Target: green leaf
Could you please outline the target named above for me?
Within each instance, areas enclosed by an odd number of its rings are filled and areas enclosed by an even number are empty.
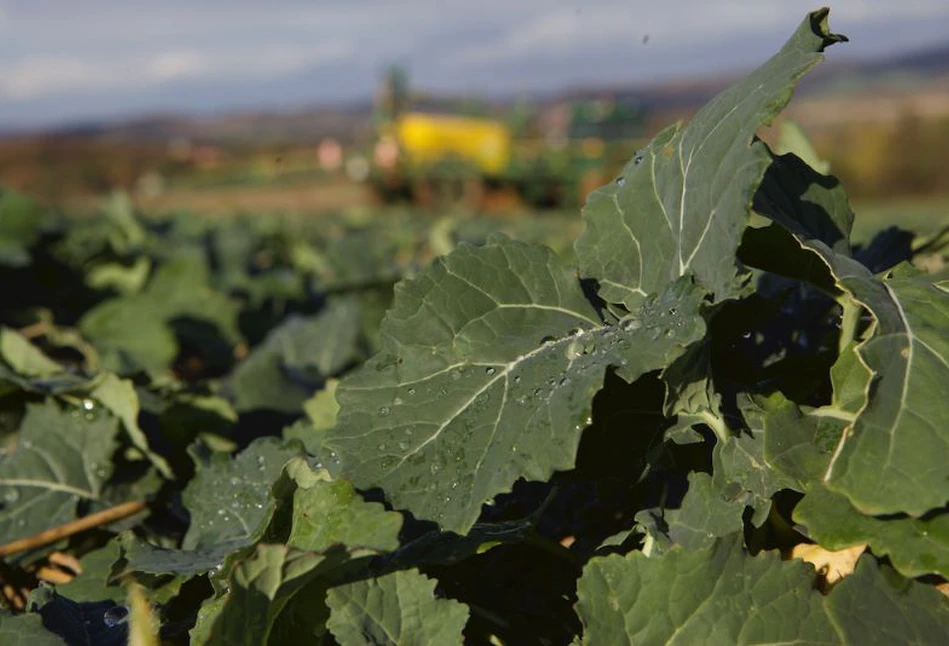
[[[747,503],[739,497],[727,498],[725,493],[714,485],[712,477],[705,473],[693,472],[688,475],[689,487],[678,509],[647,509],[636,514],[636,520],[653,540],[658,542],[660,547],[667,548],[673,545],[680,545],[688,549],[696,549],[709,545],[717,538],[740,530],[743,524],[742,515]]]
[[[37,613],[14,615],[0,609],[0,644],[7,646],[66,646],[67,642],[44,627],[42,617]]]
[[[864,276],[847,277],[837,273],[855,297],[867,306],[878,322],[875,334],[857,347],[861,360],[874,375],[871,394],[855,422],[843,435],[824,476],[827,487],[846,495],[859,510],[870,514],[907,513],[916,517],[944,505],[949,498],[949,484],[944,457],[949,454],[949,406],[945,405],[945,389],[949,377],[949,284],[932,283],[922,277],[896,277],[883,281]]]
[[[409,509],[418,517],[436,520],[445,528],[464,534],[476,520],[483,502],[509,489],[518,478],[545,480],[554,471],[572,468],[582,428],[589,423],[592,396],[602,385],[606,368],[612,366],[627,381],[666,365],[705,333],[704,321],[693,316],[704,294],[684,278],[617,325],[602,325],[573,274],[548,248],[527,246],[496,235],[481,249],[462,244],[451,255],[438,259],[418,277],[398,284],[394,303],[383,324],[383,350],[342,381],[336,391],[341,413],[325,444],[339,453],[343,474],[359,488],[382,487],[395,507]]]
[[[182,498],[191,515],[191,523],[182,543],[183,550],[205,549],[225,543],[250,544],[259,539],[273,513],[276,503],[271,492],[271,487],[281,474],[284,466],[291,457],[301,453],[295,443],[285,444],[274,438],[261,438],[255,441],[234,458],[221,452],[213,453],[207,461],[198,461],[195,476],[183,491]]]
[[[97,499],[113,470],[112,456],[117,446],[118,420],[109,414],[76,410],[66,411],[53,401],[48,400],[42,404],[28,404],[16,441],[15,449],[9,453],[0,453],[0,544],[37,533],[76,518],[76,503],[82,499]]]
[[[779,138],[774,151],[780,155],[793,153],[811,168],[822,174],[827,174],[830,169],[830,163],[821,158],[799,124],[784,118],[780,126]]]
[[[766,644],[787,643],[836,644],[897,643],[940,643],[949,629],[949,605],[933,588],[902,578],[886,568],[878,567],[872,557],[863,556],[854,575],[841,582],[826,598],[814,589],[815,573],[812,566],[799,561],[782,562],[774,551],[751,557],[743,549],[740,535],[733,535],[706,549],[692,551],[675,548],[657,558],[648,558],[640,552],[591,559],[578,583],[578,612],[584,627],[583,644],[643,643],[648,644]]]
[[[48,377],[63,372],[63,367],[51,359],[18,332],[5,327],[0,329],[0,358],[14,371],[18,374],[25,377]]]
[[[465,605],[453,600],[435,598],[436,582],[414,570],[396,572],[386,576],[335,587],[328,592],[327,601],[332,613],[327,626],[342,646],[360,646],[368,643],[381,645],[422,646],[431,644],[448,645],[464,643],[462,632],[468,619],[469,611]]]
[[[79,321],[79,327],[102,354],[103,366],[121,374],[141,369],[159,373],[167,370],[178,352],[177,334],[186,334],[188,328],[181,323],[190,322],[192,334],[200,347],[222,342],[236,344],[241,338],[237,324],[238,306],[236,302],[210,287],[207,267],[201,259],[183,255],[158,268],[143,291],[106,300],[87,311]]]
[[[112,412],[122,423],[134,447],[141,451],[164,477],[169,479],[173,478],[173,473],[166,460],[150,449],[145,433],[138,424],[138,418],[140,409],[138,396],[133,383],[129,380],[123,380],[112,374],[106,373],[89,394]]]
[[[246,537],[236,538],[216,544],[205,545],[191,550],[168,549],[153,545],[129,535],[122,535],[122,542],[127,571],[158,575],[169,574],[191,576],[208,572],[219,572],[228,557],[248,547],[253,542]]]
[[[844,431],[847,422],[831,416],[808,415],[795,404],[778,393],[766,399],[758,398],[755,402],[764,428],[764,457],[769,465],[791,480],[785,483],[802,493],[815,483],[819,483],[828,464],[832,457],[834,448]]]
[[[323,451],[323,444],[330,430],[336,425],[339,411],[339,406],[336,399],[336,390],[340,380],[331,379],[326,382],[325,388],[303,403],[303,407],[307,417],[284,429],[283,437],[288,440],[294,438],[299,439],[304,445],[309,453],[313,455],[321,455]]]
[[[117,565],[122,555],[122,551],[118,540],[112,540],[103,547],[87,554],[80,561],[82,572],[75,578],[66,584],[56,586],[57,593],[75,602],[110,600],[123,603],[127,595],[126,590],[116,582],[116,575],[120,569]]]
[[[798,79],[821,60],[824,47],[847,39],[826,30],[827,9],[811,13],[784,47],[772,58],[740,82],[717,95],[683,128],[677,124],[664,130],[626,166],[619,180],[590,194],[583,214],[587,227],[576,243],[581,275],[599,281],[601,297],[608,302],[624,304],[634,311],[649,294],[662,290],[668,282],[689,272],[720,301],[737,295],[735,254],[748,220],[752,198],[771,160],[765,144],[753,139],[758,129],[772,120],[790,98]]]
[[[895,569],[910,578],[935,573],[949,579],[949,513],[939,513],[925,520],[905,517],[875,517],[862,514],[854,508],[846,497],[821,487],[812,487],[794,509],[794,521],[806,526],[809,537],[826,549],[834,551],[861,544],[868,544],[876,556],[888,556]]]
[[[225,644],[266,644],[277,618],[290,599],[308,583],[328,570],[338,566],[345,552],[328,556],[320,554],[289,549],[283,545],[260,544],[250,558],[239,563],[234,569],[229,579],[230,591],[214,616],[204,644],[212,645]]]
[[[749,494],[750,498],[745,502],[754,508],[759,521],[770,507],[771,497],[780,490],[788,488],[795,488],[795,482],[769,464],[765,456],[765,437],[763,420],[747,420],[750,427],[739,436],[731,436],[717,442],[713,450],[713,477],[716,488],[730,498],[737,499],[740,495]]]
[[[31,261],[30,251],[32,246],[38,242],[48,219],[46,209],[36,201],[23,195],[7,190],[0,190],[0,266],[17,267],[27,266]]]
[[[854,218],[847,195],[836,177],[820,174],[795,155],[774,156],[755,197],[755,208],[803,239],[819,240],[837,253],[849,255],[851,251],[849,241]]]
[[[149,258],[140,255],[130,267],[118,262],[102,264],[91,269],[86,276],[86,284],[93,289],[102,290],[111,288],[122,294],[139,292],[145,284],[152,265]]]
[[[839,357],[831,369],[830,373],[833,389],[833,401],[829,410],[837,411],[841,419],[846,419],[848,415],[855,417],[864,405],[867,399],[868,385],[871,381],[872,375],[867,366],[861,362],[857,353],[855,343],[851,343],[842,349]]]
[[[360,310],[355,300],[343,300],[334,303],[325,311],[315,317],[291,317],[270,333],[264,342],[239,364],[229,379],[229,383],[235,394],[235,407],[240,412],[257,409],[267,409],[296,414],[318,384],[327,378],[339,373],[359,358],[358,341],[360,333]]]
[[[855,347],[860,361],[873,377],[865,379],[859,368],[853,376],[856,384],[843,385],[840,372],[834,377],[840,394],[835,406],[817,412],[853,422],[844,431],[822,478],[826,487],[846,495],[861,512],[874,515],[904,512],[916,517],[943,506],[949,498],[949,485],[942,456],[949,452],[949,407],[942,405],[942,391],[949,377],[949,343],[944,332],[949,326],[949,283],[941,283],[900,267],[886,277],[878,277],[858,261],[846,255],[844,245],[826,235],[826,228],[814,224],[835,220],[824,189],[806,190],[807,194],[817,195],[812,212],[794,207],[793,199],[785,209],[774,194],[757,199],[762,211],[792,233],[799,247],[819,258],[832,275],[836,288],[868,310],[876,321],[870,335]],[[814,176],[800,182],[802,187],[819,182]],[[809,279],[792,269],[792,277]],[[823,279],[816,276],[816,284],[822,286]],[[863,385],[863,396],[854,392]]]
[[[346,480],[330,481],[314,481],[309,487],[299,486],[293,494],[293,515],[292,530],[287,543],[289,547],[311,551],[324,551],[337,544],[381,551],[394,551],[399,545],[398,535],[402,525],[402,515],[386,511],[382,504],[365,502]]]

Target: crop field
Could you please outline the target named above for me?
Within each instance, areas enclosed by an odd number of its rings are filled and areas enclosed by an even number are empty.
[[[353,204],[353,194],[323,196],[241,188],[189,194],[139,210],[123,193],[76,216],[9,190],[0,196],[0,644],[541,645],[594,644],[942,644],[949,633],[949,241],[943,202],[850,203],[843,183],[808,166],[813,151],[776,152],[757,136],[784,109],[798,80],[841,42],[824,10],[811,13],[770,60],[710,101],[692,120],[663,129],[631,158],[617,179],[589,194],[584,207],[508,216]]]

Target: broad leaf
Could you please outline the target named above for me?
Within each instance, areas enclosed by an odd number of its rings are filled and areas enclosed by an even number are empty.
[[[328,592],[327,603],[331,609],[328,627],[341,646],[361,646],[367,643],[382,645],[423,646],[430,644],[463,644],[462,633],[470,612],[465,605],[451,599],[440,599],[435,596],[436,582],[413,570],[397,572],[386,576],[335,587]]]
[[[257,546],[255,554],[236,566],[230,577],[230,591],[215,613],[211,624],[202,643],[210,645],[239,644],[266,644],[277,617],[290,600],[301,588],[326,570],[338,566],[340,557],[293,550],[283,545],[262,544]]]
[[[233,458],[224,453],[214,452],[207,461],[199,461],[195,477],[183,491],[182,498],[191,515],[191,524],[182,542],[183,550],[207,549],[228,542],[251,544],[260,538],[273,512],[276,503],[270,489],[289,459],[301,452],[294,443],[284,444],[273,438],[260,438]]]
[[[763,143],[753,140],[757,130],[769,122],[783,108],[799,78],[822,59],[821,52],[829,45],[847,39],[827,31],[827,9],[812,13],[778,54],[741,81],[715,97],[682,129],[678,124],[664,130],[628,164],[619,180],[591,194],[583,213],[587,228],[576,243],[581,275],[599,281],[599,295],[608,302],[625,304],[628,309],[636,309],[649,294],[661,291],[668,282],[689,272],[720,301],[737,294],[735,253],[747,223],[752,198],[772,158]]]
[[[398,535],[402,525],[402,515],[386,511],[382,504],[365,502],[347,480],[313,482],[309,487],[299,486],[293,494],[293,515],[292,530],[286,545],[290,547],[311,551],[324,551],[337,544],[380,551],[392,551],[399,547]]]
[[[639,512],[636,516],[636,521],[663,550],[675,545],[680,545],[688,549],[697,549],[711,544],[717,538],[742,529],[742,516],[747,502],[739,496],[728,498],[725,493],[714,485],[712,477],[707,474],[694,472],[689,474],[689,488],[678,508],[650,509]]]
[[[875,555],[888,557],[895,568],[907,577],[916,577],[928,574],[938,574],[949,579],[949,513],[943,512],[925,520],[906,517],[876,517],[863,515],[853,507],[845,496],[831,492],[821,487],[812,487],[794,509],[794,520],[805,526],[809,537],[827,549],[838,550],[861,544],[868,544]]]
[[[75,518],[77,503],[81,500],[96,500],[113,470],[112,455],[117,446],[118,421],[106,412],[95,413],[79,410],[64,410],[52,400],[42,404],[29,404],[12,452],[0,455],[0,544],[37,533]]]
[[[851,644],[881,643],[881,629],[890,638],[885,643],[940,643],[949,629],[949,606],[937,591],[877,566],[872,557],[863,556],[855,573],[825,597],[814,589],[815,572],[812,566],[798,561],[781,562],[774,551],[751,557],[742,548],[741,536],[731,536],[706,549],[691,551],[676,548],[657,558],[648,558],[640,552],[591,559],[578,583],[578,612],[584,625],[583,644],[643,643],[648,644],[774,644],[778,643]]]
[[[337,374],[359,358],[358,347],[360,311],[355,300],[344,300],[335,303],[327,310],[314,317],[291,317],[268,335],[267,339],[239,364],[228,381],[235,394],[235,407],[240,412],[257,409],[268,409],[291,413],[298,412],[302,404],[323,381]]]
[[[337,427],[330,430],[327,444],[339,453],[344,475],[361,488],[381,486],[397,508],[407,508],[419,517],[438,521],[444,528],[464,534],[476,520],[483,502],[510,488],[518,478],[541,480],[573,466],[581,431],[588,423],[592,396],[602,385],[606,368],[612,365],[626,381],[663,367],[704,334],[704,321],[694,316],[703,295],[686,279],[675,282],[663,295],[645,301],[639,311],[618,325],[602,325],[572,272],[546,248],[528,246],[497,235],[481,248],[462,245],[412,280],[401,282],[383,325],[384,349],[340,384],[336,393],[341,410]]]
[[[169,465],[161,456],[150,450],[145,434],[138,424],[138,418],[140,409],[138,396],[131,381],[120,379],[114,375],[107,373],[98,382],[94,389],[90,391],[89,396],[98,401],[120,419],[134,447],[141,451],[152,463],[165,478],[172,478],[173,474]]]
[[[63,372],[63,368],[57,363],[48,357],[19,333],[9,328],[0,328],[0,357],[14,372],[25,377],[49,377],[58,373]]]
[[[39,614],[33,613],[17,615],[9,614],[4,610],[0,610],[0,642],[5,646],[67,646],[67,642],[44,627],[42,618]]]
[[[945,455],[949,455],[949,408],[944,403],[946,385],[949,379],[949,283],[933,283],[921,277],[905,276],[882,281],[862,276],[850,279],[838,273],[844,283],[857,299],[866,305],[877,320],[877,328],[873,336],[858,347],[861,360],[874,374],[873,389],[852,427],[844,433],[824,477],[828,487],[844,494],[864,513],[879,514],[904,512],[918,517],[933,508],[943,507],[949,499],[949,480],[946,475]]]

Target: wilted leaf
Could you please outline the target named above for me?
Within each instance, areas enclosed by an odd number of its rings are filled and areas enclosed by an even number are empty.
[[[853,573],[858,560],[867,548],[866,544],[860,544],[837,551],[829,551],[819,545],[803,543],[793,547],[791,553],[791,558],[802,560],[813,565],[825,583],[825,591],[845,577]]]

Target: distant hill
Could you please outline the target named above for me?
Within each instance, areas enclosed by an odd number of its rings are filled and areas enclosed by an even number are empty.
[[[368,137],[372,106],[369,98],[348,105],[304,107],[293,111],[243,111],[207,117],[196,117],[185,115],[154,115],[132,119],[94,123],[81,123],[42,132],[9,133],[5,136],[60,137],[64,136],[107,140],[111,142],[166,141],[176,138],[212,143],[243,143],[254,145],[270,142],[288,142],[311,143],[332,135],[347,143]],[[882,59],[861,61],[833,61],[820,66],[803,79],[798,91],[798,97],[807,98],[894,91],[922,91],[933,84],[949,85],[949,44]],[[616,98],[634,98],[654,113],[686,113],[698,108],[731,82],[743,75],[744,71],[708,79],[682,79],[649,85],[581,87],[550,95],[532,97],[541,110],[571,100],[609,96]]]

